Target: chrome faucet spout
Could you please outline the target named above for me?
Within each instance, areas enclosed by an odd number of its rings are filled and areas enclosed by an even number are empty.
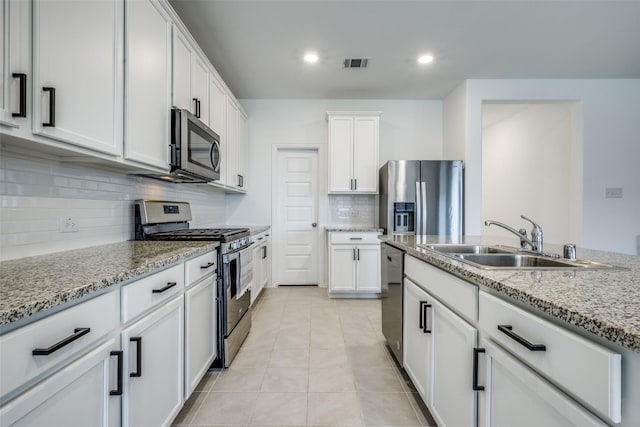
[[[523,249],[527,249],[527,244],[530,245],[532,251],[541,252],[542,249],[533,241],[527,237],[526,230],[522,229],[518,230],[512,227],[498,221],[491,220],[487,220],[483,223],[487,226],[495,225],[500,227],[514,234],[520,238],[521,246]]]

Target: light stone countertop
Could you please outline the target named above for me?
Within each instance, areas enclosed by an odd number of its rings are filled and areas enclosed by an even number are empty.
[[[329,226],[325,227],[327,232],[383,232],[383,228],[376,227],[372,226],[352,226],[346,225],[348,226]]]
[[[408,254],[440,268],[474,284],[485,286],[504,296],[629,349],[640,353],[640,256],[577,248],[577,258],[613,264],[625,268],[616,270],[573,270],[569,271],[529,270],[486,270],[474,267],[431,250],[421,248],[416,244],[453,243],[517,245],[514,239],[485,238],[465,236],[455,242],[436,236],[391,236],[383,235],[381,240],[403,250]],[[545,251],[562,254],[562,246],[546,244]]]
[[[0,262],[0,326],[3,330],[9,324],[25,320],[29,317],[115,285],[126,282],[184,260],[210,251],[219,246],[218,242],[205,242],[127,241],[117,243],[55,253]]]

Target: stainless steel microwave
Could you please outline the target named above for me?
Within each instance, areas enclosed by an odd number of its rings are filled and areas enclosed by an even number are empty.
[[[220,149],[220,137],[213,131],[187,110],[179,109],[171,109],[171,116],[171,174],[182,182],[206,182],[220,179],[221,154]]]

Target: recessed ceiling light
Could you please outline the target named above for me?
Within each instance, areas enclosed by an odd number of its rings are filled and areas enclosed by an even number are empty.
[[[305,53],[304,59],[306,62],[313,63],[317,62],[319,58],[317,54],[313,53],[307,53],[306,55]]]
[[[419,64],[427,64],[432,62],[434,58],[433,57],[432,55],[422,55],[417,59]]]

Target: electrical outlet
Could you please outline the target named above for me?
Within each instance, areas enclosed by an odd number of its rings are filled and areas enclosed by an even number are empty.
[[[59,232],[64,233],[77,232],[79,231],[77,219],[74,217],[66,216],[59,219]]]
[[[605,198],[623,198],[623,189],[621,188],[606,188],[605,191]]]

